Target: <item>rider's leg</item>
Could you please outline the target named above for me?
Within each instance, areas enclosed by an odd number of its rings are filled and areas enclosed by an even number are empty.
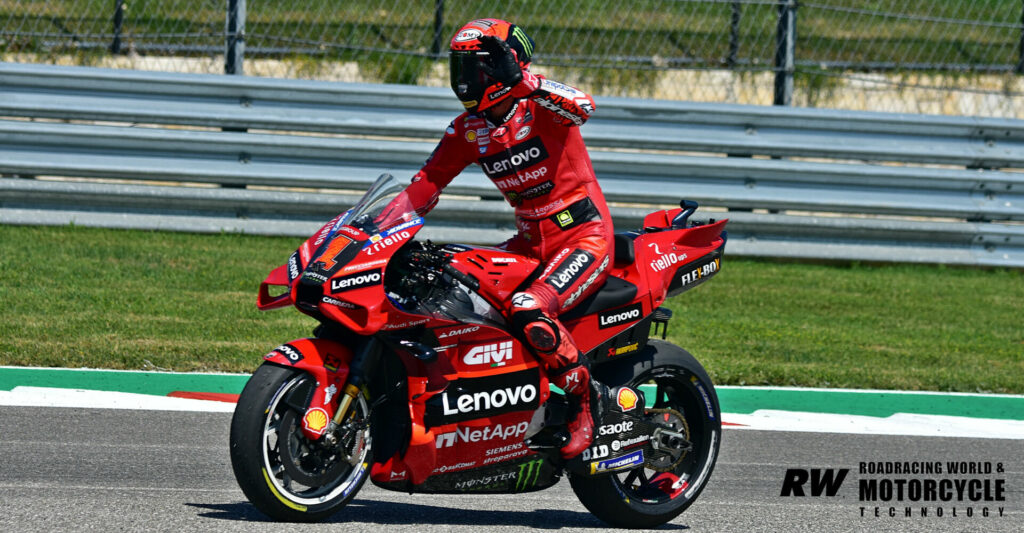
[[[508,310],[511,326],[522,333],[523,338],[541,359],[552,382],[565,391],[574,408],[574,415],[568,426],[572,439],[560,450],[564,458],[578,456],[593,440],[595,421],[599,420],[603,406],[607,401],[607,388],[592,380],[587,366],[581,364],[580,352],[570,334],[556,317],[559,312],[568,309],[597,290],[606,277],[609,260],[607,241],[603,237],[591,235],[573,243],[559,252],[540,277],[524,291],[513,296]]]

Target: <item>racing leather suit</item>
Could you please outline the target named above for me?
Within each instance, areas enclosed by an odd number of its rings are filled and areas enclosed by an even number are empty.
[[[590,386],[589,371],[579,365],[579,350],[557,316],[596,291],[607,276],[614,228],[579,130],[595,108],[592,98],[582,91],[523,71],[523,80],[511,89],[515,102],[497,125],[483,117],[464,112],[451,123],[434,151],[403,193],[421,216],[435,205],[443,188],[468,165],[477,163],[515,209],[518,234],[501,246],[510,251],[539,259],[546,266],[539,277],[522,292],[514,294],[505,311],[515,326],[518,311],[546,321],[553,331],[553,348],[541,349],[528,339],[556,384],[571,394],[586,392],[573,390],[577,385]],[[589,432],[569,450],[562,453],[573,456],[591,442]]]

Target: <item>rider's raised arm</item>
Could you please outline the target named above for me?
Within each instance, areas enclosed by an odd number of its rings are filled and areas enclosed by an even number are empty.
[[[385,215],[391,207],[404,209],[409,205],[422,217],[435,206],[442,191],[462,170],[475,161],[473,153],[468,151],[464,133],[460,133],[463,128],[457,126],[454,120],[447,128],[443,137],[420,170],[413,176],[412,182],[385,210]]]

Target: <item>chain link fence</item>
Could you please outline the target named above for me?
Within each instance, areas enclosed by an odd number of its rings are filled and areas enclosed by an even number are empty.
[[[263,76],[447,86],[446,42],[464,22],[481,17],[505,18],[522,26],[537,42],[534,70],[602,95],[756,104],[773,104],[920,113],[1023,117],[1024,2],[1013,0],[954,0],[909,2],[900,0],[636,0],[618,3],[605,0],[544,1],[514,0],[324,0],[313,2],[258,0],[0,0],[0,58],[5,61],[52,63],[204,73],[235,72]]]

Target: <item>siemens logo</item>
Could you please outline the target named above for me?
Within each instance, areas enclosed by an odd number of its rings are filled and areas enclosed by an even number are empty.
[[[518,170],[530,167],[548,158],[549,154],[538,136],[528,141],[511,147],[507,150],[498,154],[480,159],[480,165],[489,178],[496,179],[504,177],[514,173]]]

